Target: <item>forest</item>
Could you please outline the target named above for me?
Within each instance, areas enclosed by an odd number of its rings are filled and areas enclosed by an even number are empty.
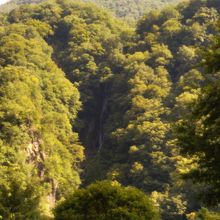
[[[220,0],[184,0],[175,5],[173,1],[92,1],[55,0],[43,1],[13,1],[1,6],[0,21],[0,219],[5,220],[220,220],[220,66]]]
[[[175,4],[183,0],[81,0],[81,1],[89,3],[94,3],[108,10],[118,17],[130,23],[130,25],[134,24],[141,17],[146,13],[153,9],[159,9],[170,4]],[[30,3],[34,4],[42,2],[47,0],[12,0],[8,2],[0,7],[0,11],[4,12],[5,11],[9,12],[11,10],[22,4],[30,4]],[[79,2],[76,0],[70,0],[73,2]]]

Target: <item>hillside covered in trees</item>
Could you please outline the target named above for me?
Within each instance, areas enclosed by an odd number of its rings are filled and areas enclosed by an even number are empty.
[[[183,0],[120,0],[116,1],[108,0],[83,0],[86,2],[92,2],[97,4],[101,6],[103,6],[111,11],[118,17],[128,21],[137,20],[147,12],[148,12],[153,9],[160,9],[165,6],[169,4],[175,4]]]
[[[172,3],[172,4],[177,3],[184,0],[117,0],[111,1],[113,0],[80,0],[83,2],[94,3],[105,8],[109,10],[118,17],[123,19],[127,21],[133,22],[140,18],[142,16],[147,12],[153,9],[160,9],[165,6]],[[9,11],[23,4],[34,3],[34,4],[39,3],[44,1],[46,0],[12,0],[7,3],[1,6],[0,7],[0,11],[4,12],[5,11]],[[80,1],[74,0],[70,0],[73,2],[78,2]]]
[[[219,20],[220,6],[219,0],[198,0],[184,1],[175,6],[171,5],[160,10],[152,10],[140,18],[134,28],[102,8],[94,4],[64,0],[54,0],[32,5],[22,5],[7,13],[0,13],[0,163],[0,219],[11,220],[46,220],[50,219],[109,220],[137,220],[220,220],[219,161],[220,138],[219,134],[220,120],[219,101],[220,97],[219,84],[220,54]]]

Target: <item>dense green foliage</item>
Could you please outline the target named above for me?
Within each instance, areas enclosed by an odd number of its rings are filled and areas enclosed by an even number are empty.
[[[69,197],[63,202],[56,207],[55,212],[55,220],[67,220],[74,219],[83,220],[87,219],[92,220],[119,220],[117,219],[126,220],[159,220],[160,218],[157,210],[153,207],[152,203],[148,197],[142,192],[137,189],[130,187],[123,187],[113,182],[98,182],[91,185],[84,189],[76,191],[73,195]]]
[[[179,149],[172,130],[172,125],[191,112],[191,105],[197,98],[205,81],[201,69],[198,64],[201,60],[200,54],[200,48],[209,44],[212,37],[216,31],[214,25],[218,18],[218,12],[217,1],[193,1],[182,4],[175,8],[167,8],[160,12],[153,11],[139,22],[137,30],[136,44],[126,46],[127,52],[126,59],[122,68],[121,74],[117,76],[113,82],[112,97],[109,101],[110,116],[106,123],[105,149],[101,152],[102,156],[101,163],[106,160],[109,168],[106,172],[108,178],[119,181],[125,184],[133,185],[152,195],[156,202],[160,204],[164,219],[178,219],[183,213],[201,205],[196,197],[203,186],[194,187],[188,193],[189,182],[182,182],[178,177],[191,169],[191,159],[179,156]],[[113,152],[112,159],[110,156]]]
[[[192,213],[188,214],[188,220],[219,220],[220,218],[220,213],[218,212],[208,211],[207,209],[203,208],[198,212],[196,213]]]
[[[204,205],[199,197],[206,192],[210,199],[210,203],[219,203],[219,157],[218,153],[219,139],[218,133],[219,125],[219,38],[206,54],[202,52],[212,41],[219,31],[216,25],[219,18],[220,6],[219,0],[198,0],[186,1],[176,6],[169,6],[161,11],[153,10],[140,19],[135,29],[131,28],[105,11],[92,4],[75,2],[66,0],[55,0],[39,4],[22,6],[0,16],[0,150],[0,215],[4,219],[42,219],[41,214],[49,216],[54,203],[73,192],[82,183],[85,187],[94,181],[106,179],[117,181],[126,186],[133,186],[142,190],[151,197],[155,205],[159,207],[163,220],[179,220],[185,218],[187,213],[194,213]],[[84,190],[77,191],[80,195],[96,189],[96,184]],[[191,179],[183,179],[182,176],[193,176],[199,183],[193,183]],[[84,206],[88,200],[76,201]],[[74,206],[73,197],[67,202]],[[59,209],[66,208],[63,202]],[[127,8],[135,8],[126,3]],[[210,74],[204,74],[206,68]],[[81,163],[85,155],[87,160]]]
[[[210,48],[205,57],[204,62],[208,75],[207,85],[203,88],[202,93],[194,106],[193,112],[185,119],[178,124],[177,130],[179,143],[182,148],[182,152],[193,157],[197,165],[194,169],[190,171],[190,177],[200,182],[205,182],[209,187],[207,190],[207,196],[206,200],[210,203],[218,203],[220,198],[219,183],[220,178],[219,177],[219,148],[220,144],[219,139],[220,115],[219,111],[220,95],[219,87],[220,83],[219,72],[220,68],[219,63],[220,62],[219,51],[220,44],[219,38],[217,38],[214,45]]]
[[[202,209],[202,210],[198,212],[197,217],[198,220],[219,220],[220,218],[220,213],[218,212],[213,212],[209,211],[206,209]]]
[[[18,24],[6,25],[0,29],[1,38],[0,43],[1,47],[0,52],[1,61],[0,76],[0,128],[1,126],[0,146],[1,150],[0,157],[1,168],[0,175],[0,191],[1,197],[4,201],[1,207],[1,214],[4,219],[33,219],[32,215],[26,212],[35,200],[39,193],[47,197],[49,204],[53,205],[58,194],[60,196],[77,187],[80,183],[78,163],[83,159],[83,153],[82,148],[78,143],[78,139],[77,134],[72,132],[72,127],[81,104],[79,100],[79,92],[64,76],[64,74],[51,59],[52,50],[43,39],[48,34],[53,33],[47,24],[39,21],[30,20],[23,24]],[[25,207],[22,214],[18,213],[20,205]],[[22,196],[26,197],[27,194],[27,204],[23,203]],[[12,206],[9,213],[7,209],[7,202]],[[68,189],[71,183],[73,189]]]

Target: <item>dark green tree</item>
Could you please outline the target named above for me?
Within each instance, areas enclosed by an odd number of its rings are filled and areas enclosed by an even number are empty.
[[[104,181],[95,183],[89,186],[85,189],[81,189],[77,191],[71,196],[70,196],[63,202],[58,205],[55,210],[55,220],[69,220],[74,219],[83,220],[87,219],[92,220],[110,220],[108,219],[117,220],[119,219],[124,220],[159,220],[160,218],[158,212],[148,197],[144,193],[137,189],[132,187],[124,187],[120,186],[117,182],[112,182]]]

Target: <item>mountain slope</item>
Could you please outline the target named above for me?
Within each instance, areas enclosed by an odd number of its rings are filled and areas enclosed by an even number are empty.
[[[152,9],[164,7],[166,5],[180,2],[182,0],[121,0],[117,1],[107,0],[83,0],[86,2],[93,2],[103,6],[108,9],[109,9],[113,12],[119,17],[126,19],[135,19],[135,20],[139,18],[144,14]]]
[[[142,16],[142,15],[151,10],[163,7],[169,4],[174,4],[184,0],[119,0],[115,1],[109,0],[81,0],[81,1],[94,3],[104,7],[104,8],[108,9],[113,12],[116,16],[127,20],[136,20]],[[26,4],[43,2],[45,0],[13,0],[5,4],[0,7],[0,11],[8,11],[16,7],[18,6],[16,5]],[[70,0],[73,1],[78,2],[80,1],[74,0]]]
[[[215,23],[218,21],[220,10],[219,0],[194,0],[182,3],[176,7],[168,7],[160,11],[155,9],[139,21],[135,31],[120,20],[113,17],[107,12],[92,4],[61,0],[55,0],[32,6],[20,7],[1,17],[0,42],[0,163],[0,218],[11,220],[8,209],[24,214],[18,219],[41,219],[31,218],[25,204],[29,201],[34,201],[32,208],[42,205],[42,201],[51,207],[58,201],[73,191],[82,182],[84,186],[98,180],[108,179],[125,185],[134,186],[151,195],[160,208],[163,220],[182,220],[189,212],[195,212],[203,205],[197,197],[201,190],[204,194],[208,186],[194,184],[181,178],[183,174],[193,169],[192,159],[180,154],[175,134],[172,127],[191,112],[194,101],[200,96],[202,86],[206,83],[203,69],[197,66],[201,61],[201,47],[207,47],[216,33]],[[86,162],[80,163],[84,158],[83,146],[85,150]]]

